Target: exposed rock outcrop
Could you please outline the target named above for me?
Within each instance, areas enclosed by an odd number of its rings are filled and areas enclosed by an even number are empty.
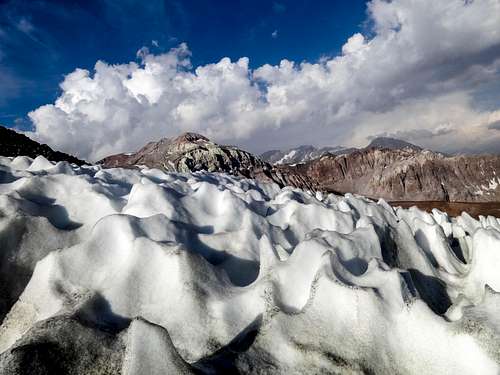
[[[398,149],[375,148],[371,147],[342,156],[327,155],[305,164],[290,168],[314,181],[318,189],[343,193],[349,192],[390,200],[474,202],[491,202],[500,200],[500,156],[487,155],[477,156],[447,156],[435,152],[410,148]]]
[[[79,165],[86,164],[86,162],[66,153],[55,151],[45,144],[41,144],[33,140],[28,137],[13,130],[0,126],[0,156],[14,157],[19,156],[29,156],[27,157],[35,158],[40,155],[51,161],[65,161]]]
[[[118,154],[107,157],[98,162],[106,167],[126,167],[131,168],[137,165],[144,165],[151,168],[158,168],[165,171],[180,172],[191,172],[204,170],[210,172],[222,172],[242,177],[277,183],[280,187],[291,186],[307,189],[314,189],[307,176],[298,174],[288,168],[281,168],[277,166],[273,166],[250,153],[233,146],[219,145],[201,135],[193,133],[186,133],[174,139],[164,138],[157,142],[151,142],[136,152],[129,154]]]

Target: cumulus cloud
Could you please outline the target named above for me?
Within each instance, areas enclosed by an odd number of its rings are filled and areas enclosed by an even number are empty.
[[[356,130],[352,135],[353,140],[359,145],[366,144],[367,139],[366,134],[370,131],[379,136],[387,136],[406,140],[430,149],[446,152],[466,152],[470,153],[485,152],[498,152],[500,148],[500,132],[492,130],[491,123],[500,122],[500,110],[494,111],[481,111],[474,108],[472,98],[466,93],[461,92],[445,95],[433,99],[423,98],[407,100],[389,111],[379,113],[363,114],[358,118]]]
[[[488,149],[497,132],[487,125],[500,119],[498,111],[477,111],[471,99],[474,89],[500,75],[500,2],[493,0],[474,1],[452,0],[433,1],[395,0],[391,1],[373,0],[368,3],[368,16],[373,28],[371,35],[355,34],[347,40],[340,55],[313,63],[283,60],[277,65],[266,65],[250,70],[248,58],[243,57],[236,61],[225,58],[216,63],[192,68],[189,48],[184,44],[161,55],[152,55],[146,47],[138,53],[139,62],[117,65],[110,65],[98,60],[93,71],[77,69],[65,77],[61,85],[62,93],[55,103],[40,107],[29,114],[36,128],[32,136],[63,150],[94,161],[113,152],[134,150],[150,140],[188,130],[201,132],[218,141],[242,144],[255,151],[304,143],[358,145],[364,144],[368,136],[385,132],[406,131],[410,141],[420,137],[431,145],[435,140],[446,141],[440,148],[468,146]],[[445,126],[448,132],[430,137],[423,137],[412,129],[432,131],[437,126]],[[489,141],[481,142],[481,137],[487,137]]]
[[[404,140],[409,139],[418,139],[422,140],[430,138],[438,137],[451,134],[455,131],[453,128],[447,124],[437,125],[436,129],[416,129],[402,130],[398,130],[394,132],[385,132],[376,136],[372,136],[369,138],[373,139],[379,136],[390,137],[396,138]]]

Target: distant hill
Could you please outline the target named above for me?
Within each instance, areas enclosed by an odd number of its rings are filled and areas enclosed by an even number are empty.
[[[33,158],[35,158],[40,155],[51,161],[65,161],[79,165],[87,164],[85,161],[68,154],[54,150],[45,144],[41,144],[18,132],[0,125],[0,156],[12,157],[21,156],[27,156]]]

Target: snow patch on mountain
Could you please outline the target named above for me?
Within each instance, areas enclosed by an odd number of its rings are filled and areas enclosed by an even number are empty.
[[[338,146],[317,148],[313,146],[305,145],[289,149],[285,151],[275,150],[268,151],[260,155],[261,159],[275,165],[281,165],[285,164],[292,165],[303,163],[322,157],[323,155],[330,154],[338,155],[343,154],[347,154],[353,151],[353,148],[347,148],[342,146]]]
[[[65,162],[53,163],[41,157],[35,158],[0,158],[0,373],[17,373],[26,365],[44,368],[62,363],[72,374],[83,374],[99,368],[119,368],[125,374],[156,373],[301,373],[497,374],[500,369],[500,319],[500,273],[500,219],[489,216],[476,220],[465,213],[455,219],[435,209],[431,214],[415,209],[394,209],[382,200],[376,202],[357,196],[321,195],[216,173],[166,173],[156,169],[103,169],[99,166],[74,166]],[[32,353],[45,353],[58,360],[47,363]]]

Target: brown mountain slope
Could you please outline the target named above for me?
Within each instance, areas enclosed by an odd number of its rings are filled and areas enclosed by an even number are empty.
[[[500,201],[500,156],[485,155],[477,156],[445,156],[439,153],[425,150],[421,151],[407,148],[394,150],[375,148],[369,148],[340,156],[328,155],[293,168],[297,172],[309,177],[319,189],[344,193],[349,192],[390,200],[433,201],[470,202],[487,202]]]

